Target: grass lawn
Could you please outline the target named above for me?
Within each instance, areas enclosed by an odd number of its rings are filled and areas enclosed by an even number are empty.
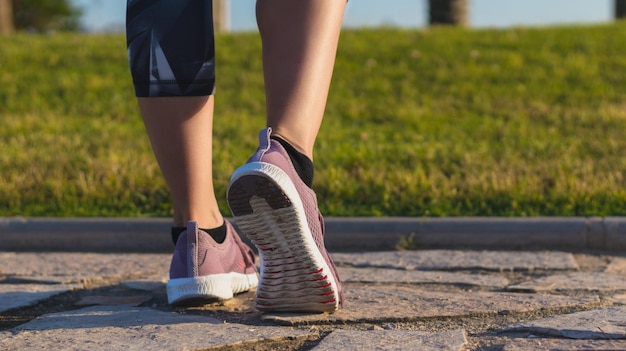
[[[325,119],[316,148],[315,187],[323,214],[331,216],[549,216],[626,215],[626,54],[626,23],[604,25],[495,30],[444,28],[412,30],[384,29],[343,31]],[[19,34],[0,38],[0,216],[171,216],[167,190],[152,155],[135,101],[127,63],[124,37],[69,34],[42,36]],[[256,133],[264,126],[264,99],[258,34],[237,34],[218,36],[215,156],[216,189],[223,212],[229,214],[224,196],[230,175],[256,149]]]

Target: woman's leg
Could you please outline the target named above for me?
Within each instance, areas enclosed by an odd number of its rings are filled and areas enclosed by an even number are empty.
[[[174,211],[174,227],[184,227],[188,221],[196,221],[201,228],[214,228],[223,225],[223,218],[219,211],[213,188],[212,159],[213,96],[201,97],[174,97],[138,98],[139,104],[147,132],[156,158],[171,193]]]
[[[223,219],[219,212],[213,189],[212,172],[212,139],[214,75],[214,45],[211,0],[167,0],[155,1],[129,0],[127,10],[127,32],[130,64],[139,104],[145,125],[154,153],[172,196],[174,211],[174,226],[184,227],[189,220],[197,221],[201,228],[213,228],[223,225]]]
[[[322,121],[331,80],[344,10],[346,4],[344,0],[257,0],[257,21],[263,44],[263,61],[267,107],[267,125],[273,128],[273,134],[286,140],[300,152],[312,159],[314,143]]]
[[[147,132],[155,155],[172,196],[174,208],[174,227],[171,233],[176,244],[170,267],[170,278],[167,284],[168,303],[179,304],[204,300],[227,299],[258,284],[253,251],[242,242],[232,226],[223,220],[218,208],[214,193],[212,174],[212,141],[214,74],[214,48],[212,10],[212,0],[127,0],[127,31],[129,60],[137,97]]]
[[[231,179],[227,194],[228,202],[241,230],[257,245],[261,259],[260,281],[255,300],[256,308],[267,311],[300,311],[331,312],[342,306],[343,300],[342,288],[336,269],[324,245],[324,222],[318,209],[316,195],[311,188],[313,173],[312,157],[314,144],[323,116],[332,74],[345,2],[341,0],[257,0],[257,17],[262,39],[267,106],[267,128],[259,134],[259,147],[247,164],[236,170]]]

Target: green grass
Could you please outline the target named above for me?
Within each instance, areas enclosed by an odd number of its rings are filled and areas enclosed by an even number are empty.
[[[323,214],[334,216],[443,216],[626,215],[626,54],[626,23],[605,25],[503,30],[470,30],[455,28],[412,30],[381,29],[343,31],[325,119],[316,148],[315,186]],[[41,36],[19,35],[0,38],[0,216],[170,216],[168,193],[152,155],[135,102],[127,64],[124,37],[68,34]],[[216,103],[215,163],[216,190],[224,213],[229,214],[223,197],[230,174],[256,148],[256,134],[264,125],[264,105],[259,38],[255,33],[218,36],[218,91]]]

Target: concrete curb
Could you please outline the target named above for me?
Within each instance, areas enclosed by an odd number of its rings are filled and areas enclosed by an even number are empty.
[[[423,218],[391,217],[373,218],[369,217],[326,218],[326,246],[331,251],[377,251],[395,249],[401,239],[410,242],[414,248],[422,249],[447,248],[468,249],[547,250],[553,249],[566,250],[598,249],[603,250],[626,250],[626,217],[541,217],[519,218],[485,217]],[[160,218],[0,218],[0,251],[59,251],[82,252],[171,252],[173,247],[169,235],[170,219]]]

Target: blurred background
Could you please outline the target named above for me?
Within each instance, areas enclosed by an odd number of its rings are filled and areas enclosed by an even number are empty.
[[[622,0],[527,0],[523,1],[509,0],[395,0],[389,1],[367,0],[351,0],[348,4],[343,26],[351,28],[368,27],[391,27],[414,28],[428,25],[433,16],[429,11],[434,7],[455,9],[462,14],[454,20],[473,27],[533,26],[578,23],[596,23],[610,21],[616,16],[616,8],[624,7]],[[14,26],[32,25],[34,9],[69,17],[69,22],[62,24],[88,32],[120,32],[124,30],[125,0],[0,0],[0,17],[9,12],[10,5],[17,14]],[[250,31],[256,29],[254,10],[255,0],[215,0],[216,9],[219,13],[216,25],[223,31]],[[0,23],[7,31],[7,20],[0,19]]]
[[[615,21],[626,13],[626,0],[349,0],[339,50],[325,118],[316,147],[316,188],[322,213],[331,216],[626,216],[626,84],[626,21]],[[0,33],[15,33],[0,36],[0,216],[90,216],[119,217],[172,216],[169,194],[153,157],[137,107],[129,72],[124,29],[126,4],[121,0],[0,0]],[[245,161],[256,145],[258,128],[264,125],[265,103],[260,38],[256,30],[253,0],[214,0],[217,28],[225,34],[216,36],[216,57],[219,80],[219,97],[216,101],[215,139],[221,142],[214,152],[215,193],[225,194],[231,172]],[[224,200],[219,209],[229,212]]]

